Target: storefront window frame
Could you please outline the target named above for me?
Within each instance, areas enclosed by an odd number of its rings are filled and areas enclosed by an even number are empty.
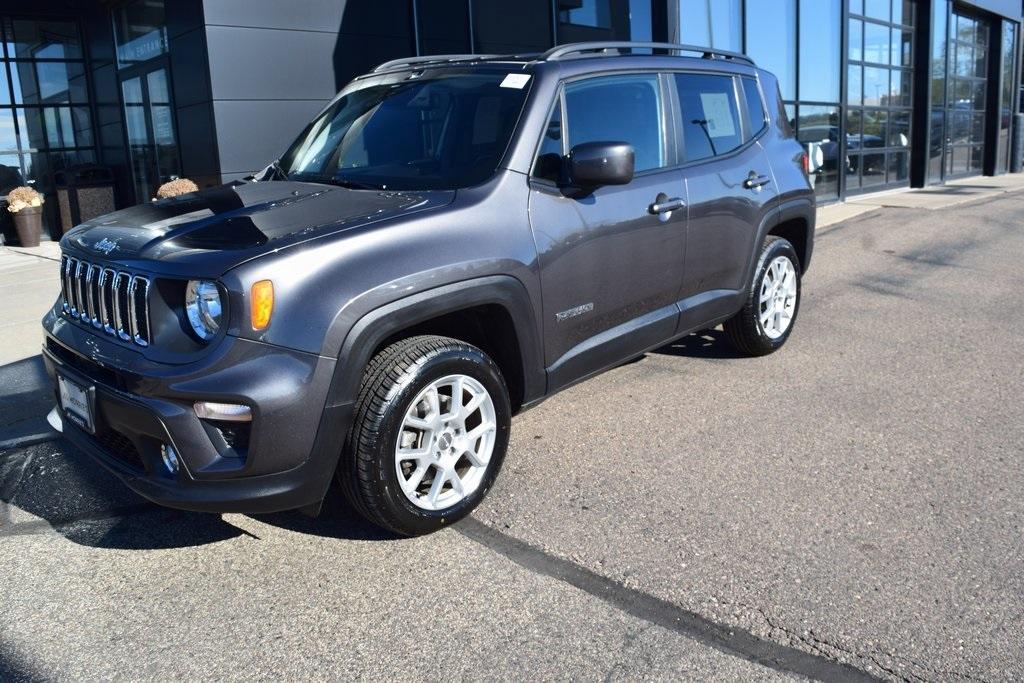
[[[60,235],[60,222],[56,214],[58,204],[53,186],[54,156],[60,156],[72,164],[95,163],[99,160],[99,132],[93,96],[93,86],[84,30],[81,21],[71,16],[52,16],[45,13],[34,14],[22,11],[0,13],[0,63],[6,83],[8,101],[0,105],[0,111],[9,112],[13,123],[14,147],[0,149],[0,156],[11,159],[17,158],[23,184],[36,187],[48,199],[44,205],[45,223],[54,239]],[[35,74],[37,64],[74,64],[80,67],[86,99],[63,102],[51,97],[35,102],[18,102],[14,90],[21,77],[14,79],[14,69],[19,64],[30,64]],[[57,21],[74,26],[78,38],[79,54],[73,57],[20,57],[14,49],[16,35],[11,34],[15,21]],[[74,120],[73,109],[87,114],[89,144],[51,145],[47,138],[42,146],[32,147],[27,140],[27,112],[36,112],[41,122],[46,122],[47,110],[59,110],[66,107]],[[41,170],[36,167],[40,159],[45,165]],[[46,134],[45,123],[42,133]],[[64,138],[65,132],[58,136]]]
[[[917,30],[915,25],[898,23],[894,12],[893,5],[902,0],[889,0],[889,23],[876,12],[874,16],[850,11],[850,3],[844,2],[844,13],[843,32],[848,37],[852,21],[865,25],[862,31],[866,37],[868,24],[875,26],[876,33],[886,32],[891,39],[883,60],[871,60],[865,44],[859,60],[852,58],[848,46],[844,44],[842,77],[849,83],[851,70],[856,69],[863,81],[865,72],[886,70],[890,83],[885,102],[870,103],[865,92],[863,101],[856,104],[851,103],[845,84],[843,88],[845,110],[843,124],[856,112],[863,121],[872,115],[883,117],[887,121],[897,115],[906,116],[910,123],[906,136],[908,144],[904,146],[894,145],[886,127],[880,151],[856,154],[857,178],[862,179],[867,157],[882,157],[883,181],[866,187],[858,180],[857,187],[851,187],[847,169],[844,169],[841,190],[843,200],[852,195],[904,186],[909,187],[911,182],[913,145],[913,90],[917,87],[915,63],[917,51],[921,49],[916,40]],[[913,35],[908,66],[894,64],[892,58],[892,36],[897,34],[898,28],[900,37],[906,29]],[[891,104],[893,73],[899,73],[902,84],[907,85],[907,101],[895,105]],[[889,179],[893,159],[905,156],[904,175],[893,180]],[[847,149],[849,140],[845,128],[842,135],[844,165],[852,161]],[[921,21],[921,17],[912,15],[911,20],[917,22]],[[843,43],[849,43],[846,36]]]

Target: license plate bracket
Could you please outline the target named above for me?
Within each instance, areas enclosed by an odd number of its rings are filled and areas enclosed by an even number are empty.
[[[90,434],[95,434],[95,385],[83,385],[58,373],[57,377],[61,410],[65,417]]]

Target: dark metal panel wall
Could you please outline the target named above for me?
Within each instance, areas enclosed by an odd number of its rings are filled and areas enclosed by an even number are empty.
[[[245,176],[277,157],[311,117],[354,76],[387,59],[414,53],[410,0],[305,0],[301,3],[272,0],[247,0],[243,5],[229,0],[202,0],[220,173],[225,181]]]

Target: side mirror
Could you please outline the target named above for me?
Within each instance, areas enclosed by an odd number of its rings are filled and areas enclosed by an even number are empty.
[[[609,185],[627,185],[634,177],[635,155],[634,148],[625,142],[589,142],[575,145],[568,155],[569,182],[579,187],[594,188]]]

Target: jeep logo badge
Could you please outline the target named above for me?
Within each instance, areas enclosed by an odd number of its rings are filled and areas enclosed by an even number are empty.
[[[108,255],[113,251],[117,249],[117,243],[107,238],[104,238],[93,245],[94,249],[107,255]]]

